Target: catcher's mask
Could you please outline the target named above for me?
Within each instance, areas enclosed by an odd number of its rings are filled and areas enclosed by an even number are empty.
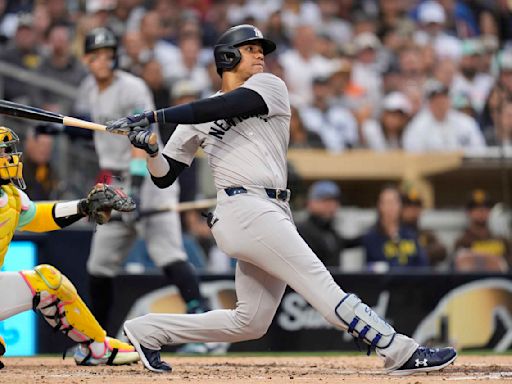
[[[21,189],[25,189],[26,185],[22,173],[23,164],[21,158],[22,152],[17,150],[17,146],[20,141],[18,136],[9,128],[1,126],[0,129],[0,184],[3,185],[13,183]]]
[[[246,24],[234,26],[222,34],[214,47],[214,56],[218,74],[222,77],[223,70],[231,70],[237,66],[241,60],[241,54],[238,47],[255,42],[260,42],[265,56],[276,49],[276,44],[272,41],[265,38],[259,29],[252,25]]]

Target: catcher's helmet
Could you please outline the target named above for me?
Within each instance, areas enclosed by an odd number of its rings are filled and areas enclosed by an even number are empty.
[[[272,52],[276,49],[276,45],[273,41],[264,38],[260,30],[252,25],[244,24],[242,25],[234,26],[221,35],[214,47],[214,56],[218,74],[222,76],[223,70],[230,70],[236,67],[242,58],[239,50],[237,47],[253,42],[260,42],[262,46],[264,55],[266,55]]]
[[[84,52],[88,53],[101,48],[111,48],[116,51],[118,46],[118,42],[116,37],[114,33],[110,29],[102,27],[92,29],[86,36],[84,44]]]
[[[20,189],[25,189],[26,185],[23,179],[22,172],[23,165],[21,158],[22,153],[17,150],[17,145],[21,142],[15,132],[6,127],[2,126],[0,128],[0,184],[4,184],[15,183]]]

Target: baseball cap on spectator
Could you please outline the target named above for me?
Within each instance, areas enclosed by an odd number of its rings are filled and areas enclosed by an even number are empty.
[[[469,108],[474,109],[473,105],[470,98],[468,94],[464,93],[459,93],[452,96],[452,106],[456,109],[460,110],[461,109]]]
[[[402,205],[407,206],[413,206],[422,207],[423,205],[423,200],[420,195],[417,189],[415,188],[409,188],[406,192],[402,193]]]
[[[194,82],[187,80],[180,80],[175,83],[172,88],[171,95],[173,99],[177,99],[182,97],[193,96],[197,96],[200,94],[200,90]]]
[[[377,36],[370,32],[363,32],[355,37],[354,41],[354,45],[356,54],[365,49],[371,49],[375,50],[379,48],[381,44]]]
[[[470,210],[471,209],[483,207],[491,209],[495,203],[489,196],[487,192],[481,189],[477,189],[472,191],[470,198],[466,204],[466,209]]]
[[[432,98],[434,96],[442,94],[444,95],[448,95],[449,91],[448,87],[442,83],[436,80],[429,80],[426,84],[424,90],[425,97],[428,99]]]
[[[462,56],[468,56],[479,55],[483,53],[483,47],[480,41],[476,39],[467,39],[462,42],[461,52]]]
[[[91,14],[102,11],[110,11],[115,9],[117,1],[115,0],[87,0],[86,3],[86,12],[90,14]]]
[[[308,199],[310,200],[339,199],[341,195],[340,190],[336,183],[326,180],[321,180],[323,181],[318,181],[312,184],[308,192]]]
[[[399,111],[405,114],[410,115],[412,111],[412,106],[409,100],[403,93],[399,92],[390,92],[383,100],[383,109],[387,111]]]
[[[445,23],[446,19],[444,8],[438,2],[434,1],[427,1],[423,3],[418,7],[418,20],[422,23],[426,24],[433,23],[440,24]]]

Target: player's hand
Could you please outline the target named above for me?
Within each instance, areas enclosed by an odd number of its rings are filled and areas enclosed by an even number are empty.
[[[151,111],[147,111],[139,114],[132,115],[125,117],[112,121],[106,122],[106,131],[123,131],[127,132],[135,128],[143,127],[147,127],[154,121],[153,112]]]
[[[142,149],[152,157],[156,156],[159,150],[158,146],[158,142],[152,143],[151,142],[152,131],[148,129],[140,127],[135,127],[128,132],[128,137],[132,145],[137,148]]]

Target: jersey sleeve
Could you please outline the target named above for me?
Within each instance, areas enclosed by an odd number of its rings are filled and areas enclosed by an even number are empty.
[[[268,73],[258,73],[249,78],[243,85],[244,88],[250,89],[258,93],[262,97],[266,104],[269,112],[267,116],[282,115],[291,115],[289,96],[287,88],[283,80],[272,74]]]
[[[164,148],[162,153],[175,160],[190,166],[198,149],[202,142],[197,130],[191,125],[178,125],[170,138]]]

